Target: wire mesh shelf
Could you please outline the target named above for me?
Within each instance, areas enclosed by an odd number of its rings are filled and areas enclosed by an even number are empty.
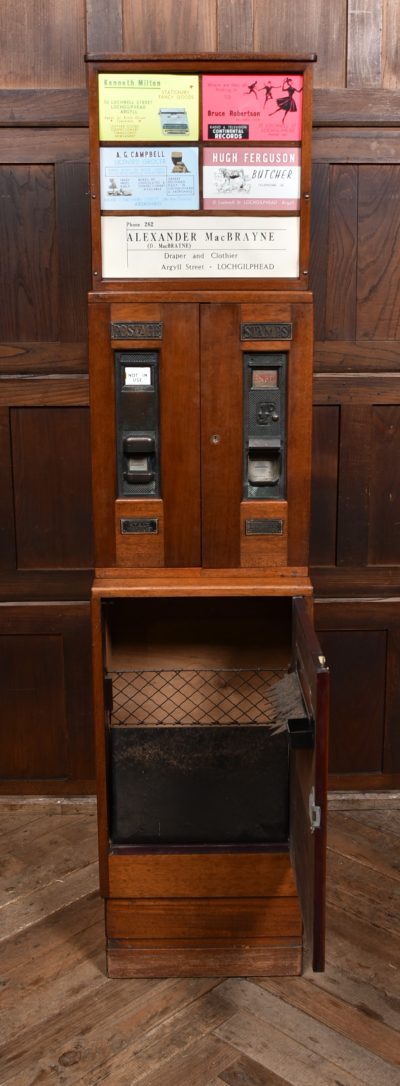
[[[301,709],[301,696],[296,676],[284,670],[238,669],[170,669],[156,670],[144,669],[139,671],[108,672],[108,676],[112,681],[113,705],[110,723],[114,725],[154,726],[205,725],[261,725],[286,723],[288,715]]]

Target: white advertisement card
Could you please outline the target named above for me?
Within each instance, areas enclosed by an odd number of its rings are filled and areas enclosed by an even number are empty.
[[[102,216],[102,273],[104,278],[130,279],[207,278],[297,278],[299,273],[299,246],[300,220],[298,216],[273,216],[241,218],[229,216],[219,217],[200,216],[190,217],[139,217],[121,216]]]

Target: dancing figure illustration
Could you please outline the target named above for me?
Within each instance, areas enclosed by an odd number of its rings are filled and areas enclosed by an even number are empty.
[[[278,89],[276,86],[269,83],[268,83],[259,89],[265,91],[265,96],[263,105],[266,106],[265,105],[268,100],[272,100],[273,97],[271,93],[272,89]]]
[[[291,77],[286,77],[282,85],[282,90],[287,92],[285,96],[277,99],[277,109],[270,114],[270,117],[281,110],[285,113],[282,119],[283,124],[288,113],[297,111],[297,107],[294,98],[294,93],[302,93],[302,88],[298,89],[293,86]]]
[[[257,80],[256,80],[252,83],[248,84],[248,90],[244,93],[247,94],[254,94],[255,97],[258,98],[257,93],[255,89],[257,84]]]

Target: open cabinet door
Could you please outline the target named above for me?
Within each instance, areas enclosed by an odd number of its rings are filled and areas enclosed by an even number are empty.
[[[292,862],[295,872],[303,919],[304,933],[305,965],[312,964],[313,971],[323,971],[325,955],[325,887],[326,865],[328,720],[329,702],[329,673],[303,598],[295,598],[293,616],[293,664],[298,674],[307,710],[316,727],[313,747],[291,750],[290,815],[290,845]]]

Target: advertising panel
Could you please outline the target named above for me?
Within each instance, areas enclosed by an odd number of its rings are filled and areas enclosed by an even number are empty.
[[[203,155],[203,207],[208,210],[218,209],[269,210],[289,211],[298,210],[300,206],[300,149],[295,147],[252,147],[234,146],[220,147],[205,147]]]
[[[237,218],[228,216],[224,217],[174,217],[138,218],[126,216],[102,216],[102,271],[104,278],[166,279],[171,278],[256,278],[297,277],[299,273],[299,216]]]
[[[138,141],[194,141],[198,139],[198,111],[199,79],[198,75],[188,75],[139,73],[123,74],[102,73],[98,75],[99,85],[99,135],[101,141],[133,140]]]
[[[246,75],[203,75],[202,80],[202,90],[203,112],[202,135],[203,140],[246,140],[257,141],[282,140],[301,141],[302,101],[303,77],[296,75],[269,74],[261,75],[253,73]]]
[[[101,147],[100,152],[101,192],[101,210],[182,210],[199,209],[198,149],[193,147],[182,147],[174,145],[172,147],[160,146],[139,146]]]

